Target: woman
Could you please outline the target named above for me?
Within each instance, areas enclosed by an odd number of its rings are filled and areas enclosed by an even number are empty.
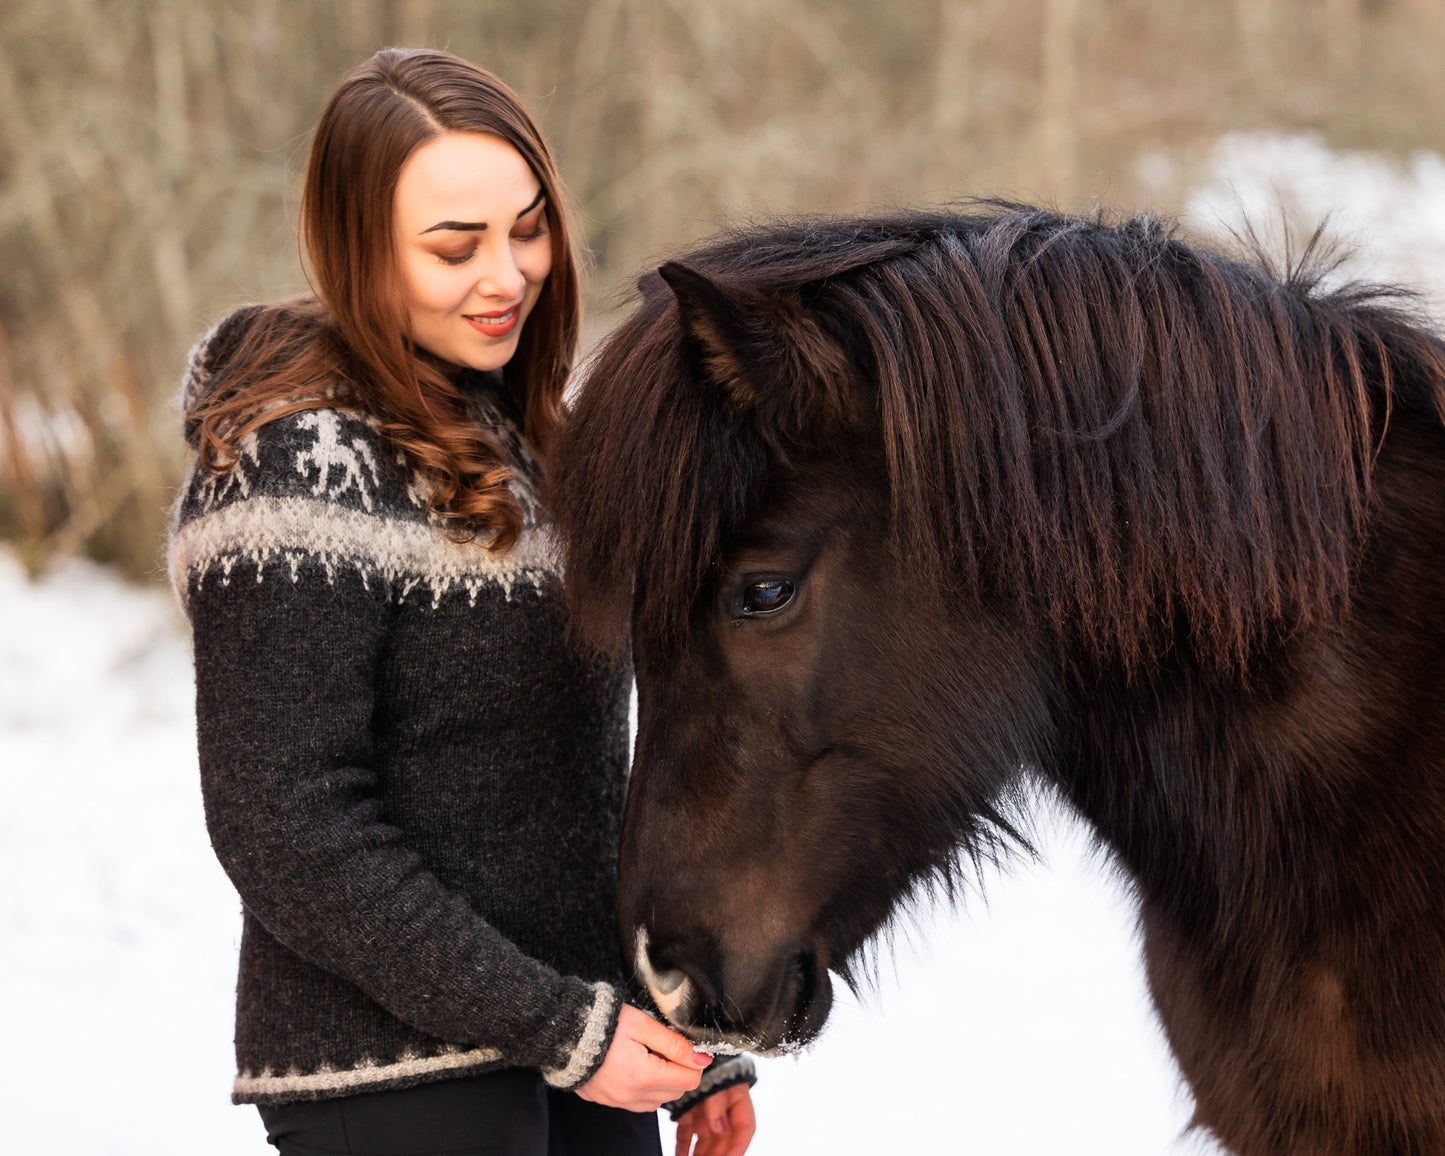
[[[625,775],[627,677],[583,662],[568,646],[552,557],[537,523],[537,479],[578,341],[578,279],[558,180],[547,147],[516,97],[493,76],[450,54],[385,49],[338,87],[317,125],[307,169],[301,228],[316,298],[235,312],[197,344],[183,389],[187,435],[198,457],[176,510],[170,566],[194,631],[199,751],[212,844],[244,901],[233,1100],[258,1104],[271,1141],[284,1153],[379,1152],[638,1153],[659,1151],[655,1108],[683,1095],[678,1151],[741,1154],[752,1134],[751,1065],[710,1059],[625,1000],[613,927],[614,861]]]

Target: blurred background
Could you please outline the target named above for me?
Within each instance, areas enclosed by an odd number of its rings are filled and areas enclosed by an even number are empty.
[[[1074,210],[1161,211],[1215,242],[1251,225],[1280,253],[1326,218],[1353,271],[1415,284],[1438,316],[1445,293],[1445,0],[358,0],[0,0],[0,789],[0,1100],[13,1150],[72,1153],[243,1153],[263,1150],[254,1116],[227,1106],[237,903],[207,847],[198,797],[186,634],[162,589],[164,522],[184,464],[172,398],[190,341],[233,304],[303,291],[293,218],[308,129],[340,75],[382,45],[444,46],[496,70],[523,95],[544,128],[579,207],[589,253],[589,337],[606,332],[638,272],[728,220],[1006,195]],[[1129,899],[1066,816],[1044,815],[1040,863],[1022,864],[956,913],[926,909],[881,966],[878,993],[840,1006],[824,1043],[796,1060],[769,1062],[756,1094],[765,1123],[754,1156],[786,1152],[1178,1153],[1209,1148],[1182,1133],[1191,1111],[1146,1000]]]
[[[652,260],[739,215],[827,211],[998,193],[1074,208],[1180,211],[1226,132],[1313,130],[1330,146],[1406,158],[1416,149],[1445,150],[1445,5],[1439,0],[781,0],[5,0],[0,12],[0,529],[30,570],[77,551],[143,576],[155,574],[166,508],[183,462],[170,401],[189,341],[231,304],[303,289],[293,236],[296,189],[310,126],[332,86],[349,67],[384,44],[446,47],[496,70],[526,98],[549,137],[582,213],[591,256],[592,334],[607,323],[599,306]]]

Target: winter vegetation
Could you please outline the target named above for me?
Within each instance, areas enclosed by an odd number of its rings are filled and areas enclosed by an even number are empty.
[[[594,322],[647,262],[739,215],[850,210],[863,204],[935,202],[988,193],[1046,200],[1064,208],[1180,209],[1224,131],[1316,129],[1335,147],[1380,149],[1398,158],[1421,146],[1445,152],[1441,74],[1434,49],[1445,32],[1445,9],[1433,0],[904,0],[882,9],[867,0],[539,0],[523,5],[494,0],[204,0],[7,0],[0,16],[0,370],[0,536],[14,541],[27,570],[77,552],[152,575],[166,507],[182,465],[170,397],[190,339],[232,303],[304,290],[294,246],[294,190],[310,122],[346,68],[385,43],[449,47],[496,70],[531,103],[555,147],[588,229]]]

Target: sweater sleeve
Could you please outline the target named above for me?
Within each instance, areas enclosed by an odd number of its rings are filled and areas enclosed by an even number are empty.
[[[341,515],[267,478],[268,426],[241,457],[242,475],[226,480],[194,477],[182,501],[173,548],[173,573],[192,623],[196,672],[198,741],[207,823],[215,851],[249,911],[274,938],[307,961],[351,982],[395,1017],[448,1042],[495,1048],[508,1064],[537,1068],[557,1087],[576,1087],[599,1067],[614,1031],[622,993],[614,987],[563,975],[520,951],[432,873],[385,813],[379,797],[373,734],[377,674],[395,608],[385,572],[346,563],[324,519]],[[346,519],[376,517],[359,508],[342,511]]]

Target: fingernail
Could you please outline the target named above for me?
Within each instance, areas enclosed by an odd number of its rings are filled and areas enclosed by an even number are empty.
[[[713,1057],[705,1053],[698,1052],[694,1052],[693,1057],[694,1063],[703,1068],[712,1062]]]
[[[719,1134],[725,1131],[725,1121],[720,1117],[716,1117],[711,1120],[711,1128],[713,1132]]]

